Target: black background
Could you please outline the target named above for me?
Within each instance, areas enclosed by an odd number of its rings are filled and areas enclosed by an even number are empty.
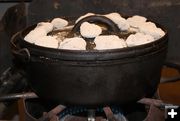
[[[167,114],[167,119],[164,121],[180,121],[180,108],[176,108],[178,109],[174,109],[174,112],[177,112],[177,116],[176,114],[173,119],[172,119],[170,115]],[[171,112],[171,109],[168,109],[167,112]]]

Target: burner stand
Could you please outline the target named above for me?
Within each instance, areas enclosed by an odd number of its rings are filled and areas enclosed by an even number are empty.
[[[7,95],[3,97],[0,97],[0,101],[5,101],[9,100],[16,99],[18,103],[19,115],[20,121],[88,121],[111,121],[127,121],[127,120],[124,116],[120,118],[122,119],[117,118],[110,107],[104,107],[103,110],[105,114],[106,118],[100,116],[96,116],[94,110],[88,110],[88,115],[87,117],[75,116],[74,115],[70,116],[66,116],[62,119],[59,119],[59,113],[61,113],[66,107],[62,105],[59,105],[52,109],[51,111],[43,113],[43,116],[38,119],[37,119],[30,115],[26,108],[26,103],[24,102],[28,99],[32,99],[39,98],[33,93],[24,93],[22,94],[17,94]],[[164,103],[160,100],[147,98],[143,98],[136,103],[141,104],[142,104],[146,106],[147,107],[149,107],[147,111],[148,113],[144,121],[164,121],[165,119],[165,115],[164,117],[165,112],[164,107],[169,104],[166,104]]]

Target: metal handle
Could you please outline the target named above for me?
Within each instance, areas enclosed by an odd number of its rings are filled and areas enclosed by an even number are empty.
[[[119,32],[119,29],[117,25],[110,19],[104,16],[94,15],[90,16],[89,16],[82,19],[77,23],[76,23],[71,32],[74,33],[79,31],[80,29],[80,27],[83,22],[98,23],[106,25],[111,32],[115,32],[115,33]]]
[[[15,33],[11,38],[11,42],[10,40],[11,46],[11,48],[18,49],[15,43],[16,43],[18,37],[20,33],[21,32],[19,32]]]
[[[29,50],[27,48],[23,48],[19,50],[16,52],[20,55],[24,56],[25,60],[28,62],[29,62],[31,57],[30,54]]]
[[[20,32],[16,33],[16,34],[12,36],[11,41],[11,48],[12,52],[15,56],[20,58],[23,62],[29,62],[31,57],[29,50],[26,48],[18,48],[16,44],[18,41],[18,39]]]

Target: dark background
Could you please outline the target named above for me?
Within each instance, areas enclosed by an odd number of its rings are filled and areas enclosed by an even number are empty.
[[[167,58],[171,60],[175,60],[180,63],[180,53],[179,55],[180,47],[180,0],[31,0],[33,1],[27,4],[25,4],[26,8],[25,11],[26,22],[27,26],[38,22],[53,18],[59,16],[79,16],[88,12],[101,13],[118,12],[122,14],[129,15],[134,15],[136,14],[144,16],[152,20],[165,26],[167,29],[169,33],[169,45],[168,54]],[[1,52],[0,58],[5,57],[8,59],[7,54],[5,51],[0,50]],[[13,24],[11,25],[20,24],[19,22],[15,22],[11,19],[12,18],[8,18],[6,23],[14,22]],[[20,29],[15,29],[10,33],[15,33],[15,30],[19,30]],[[11,36],[13,34],[11,34],[7,36]],[[23,28],[24,26],[20,27]]]
[[[180,121],[180,107],[179,107],[175,109],[174,108],[174,112],[177,112],[177,115],[173,116],[175,117],[173,118],[172,119],[170,115],[168,115],[168,112],[171,112],[171,109],[167,109],[167,113],[166,116],[167,114],[167,119],[164,121]],[[173,109],[173,108],[172,107],[172,109]]]

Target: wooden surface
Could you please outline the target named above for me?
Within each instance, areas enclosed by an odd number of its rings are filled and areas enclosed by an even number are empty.
[[[180,79],[179,81],[173,82],[163,83],[159,85],[158,92],[161,100],[162,99],[164,102],[176,104],[180,105]],[[162,72],[163,77],[169,77],[174,76],[179,74],[178,71],[174,70],[175,69],[165,68]]]

